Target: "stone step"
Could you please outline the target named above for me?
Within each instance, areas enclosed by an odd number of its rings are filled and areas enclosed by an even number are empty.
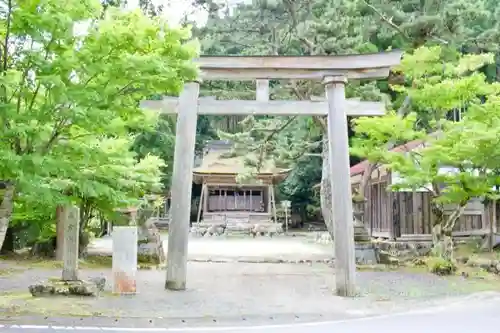
[[[193,227],[202,228],[208,228],[216,226],[223,227],[227,226],[225,225],[227,224],[223,221],[202,221],[204,222],[197,223],[193,223],[192,225]]]

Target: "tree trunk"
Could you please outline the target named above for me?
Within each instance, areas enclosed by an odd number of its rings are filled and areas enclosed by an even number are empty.
[[[64,232],[64,226],[63,224],[64,220],[62,216],[64,207],[63,205],[58,205],[56,208],[56,249],[55,254],[56,260],[61,261],[63,260],[63,252]]]
[[[2,248],[7,232],[9,224],[12,214],[15,189],[14,185],[8,183],[4,183],[5,186],[2,200],[0,202],[0,248]]]
[[[13,227],[9,226],[7,229],[3,244],[0,250],[0,254],[10,254],[14,252],[15,248],[15,231]]]
[[[432,229],[433,255],[451,262],[454,260],[453,253],[454,255],[454,244],[452,236],[452,232],[456,222],[465,209],[467,202],[460,204],[452,214],[447,219],[444,213],[444,209],[442,205],[436,204],[432,204],[432,211],[434,215],[434,223]]]
[[[80,218],[79,231],[79,245],[78,249],[79,253],[79,257],[84,258],[87,254],[88,246],[90,243],[90,236],[86,229],[90,221],[93,217],[93,211],[91,202],[87,200],[82,200],[79,209]]]
[[[320,201],[321,211],[328,231],[333,239],[334,237],[333,210],[332,195],[331,182],[331,178],[329,160],[328,154],[329,150],[328,145],[328,137],[326,131],[323,135],[322,163],[322,175],[320,191]]]
[[[443,228],[442,224],[434,224],[433,229],[432,227],[433,254],[438,257],[442,258],[448,261],[453,261],[453,256],[454,246],[451,231],[445,228]]]

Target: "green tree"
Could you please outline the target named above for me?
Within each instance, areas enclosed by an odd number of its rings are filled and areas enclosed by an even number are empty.
[[[368,43],[362,30],[367,24],[358,12],[359,1],[320,2],[298,1],[255,1],[251,3],[240,4],[231,10],[210,5],[213,11],[210,15],[206,26],[195,33],[200,36],[203,53],[228,54],[243,54],[252,55],[259,54],[292,55],[353,53],[374,50]],[[307,117],[289,118],[257,117],[245,121],[257,124],[252,133],[243,133],[237,138],[233,136],[232,139],[241,141],[241,146],[246,146],[250,152],[259,150],[258,146],[266,146],[267,157],[283,157],[281,152],[290,151],[292,145],[298,149],[290,154],[296,159],[307,151],[300,142],[307,142],[310,149],[316,149],[321,142],[321,137],[325,128],[325,120],[319,117],[313,120]],[[271,81],[271,99],[308,99],[312,96],[324,94],[321,84],[307,81],[301,82]],[[330,231],[334,232],[330,217],[331,201],[329,194],[329,180],[327,151],[323,150],[321,198],[322,211]],[[254,99],[254,86],[247,83],[231,83],[225,85],[225,98]],[[380,99],[377,87],[372,84],[358,83],[349,87],[349,96],[361,96],[372,99]],[[244,131],[248,126],[243,126],[221,129],[228,134]],[[270,130],[280,134],[268,136],[264,133]],[[292,159],[282,160],[276,159],[277,163],[284,164]],[[319,140],[317,133],[313,138],[307,133],[311,132],[320,133]],[[252,141],[245,142],[240,139],[253,137]],[[281,135],[290,139],[281,140]],[[323,139],[325,148],[328,142]],[[260,127],[262,133],[256,133]],[[218,16],[223,11],[223,17]],[[293,139],[298,143],[292,144]],[[241,154],[246,154],[242,149]]]
[[[394,90],[399,90],[411,98],[414,109],[404,117],[393,112],[381,118],[360,118],[355,121],[355,130],[357,135],[353,142],[352,153],[368,159],[370,162],[383,165],[400,176],[403,181],[391,187],[395,190],[413,190],[424,188],[432,195],[432,211],[434,215],[433,238],[435,254],[447,260],[453,260],[453,245],[451,233],[456,222],[471,198],[488,196],[492,194],[492,188],[497,177],[491,174],[499,157],[497,150],[493,144],[498,141],[498,97],[500,85],[488,83],[484,74],[477,71],[487,64],[494,62],[494,54],[487,54],[459,56],[456,52],[440,47],[423,47],[405,56],[399,69],[413,82],[411,87],[395,86]],[[404,143],[416,139],[424,140],[421,148],[402,152],[388,152],[387,147],[389,143]],[[455,122],[448,120],[453,112],[465,114],[463,121]],[[453,204],[456,208],[448,215],[444,204]],[[451,172],[443,172],[444,168],[453,168]],[[492,142],[488,143],[488,138],[494,138]],[[487,103],[482,104],[486,97]]]
[[[185,43],[190,31],[179,29],[173,29],[156,18],[148,18],[139,11],[125,13],[111,7],[101,20],[103,8],[98,0],[68,1],[63,12],[59,1],[10,1],[3,12],[1,36],[2,44],[0,79],[0,179],[3,179],[4,194],[0,211],[0,244],[2,244],[11,214],[14,191],[37,198],[47,203],[56,203],[76,193],[88,197],[113,194],[109,189],[99,193],[104,188],[87,169],[95,166],[89,157],[95,157],[97,161],[112,161],[113,154],[120,152],[115,145],[129,136],[130,131],[154,126],[154,117],[137,107],[139,101],[151,95],[180,92],[184,80],[193,79],[197,74],[191,60],[196,54],[196,45]],[[128,188],[118,183],[116,190],[128,191],[140,177],[140,173],[126,178]],[[102,169],[100,176],[107,172],[113,178],[116,171]],[[140,171],[142,164],[129,164]]]
[[[393,48],[401,48],[409,51],[423,44],[443,44],[453,49],[471,53],[483,51],[485,46],[498,44],[497,23],[491,0],[484,0],[473,3],[457,0],[449,1],[375,0],[317,1],[300,0],[296,1],[255,1],[243,3],[230,10],[221,6],[220,2],[203,0],[203,5],[211,10],[207,25],[195,33],[200,36],[203,52],[221,54],[277,54],[281,55],[336,54],[375,52]],[[360,97],[365,100],[381,100],[387,93],[391,99],[393,107],[398,109],[400,114],[405,115],[417,107],[403,91],[389,90],[389,85],[395,82],[411,84],[411,80],[404,82],[404,75],[398,74],[376,83],[356,82],[348,84],[347,93],[349,97]],[[271,99],[307,99],[314,95],[323,95],[323,88],[319,83],[275,81],[271,83]],[[327,143],[324,139],[321,191],[322,213],[331,231],[332,227],[330,215],[331,210],[328,167]],[[282,127],[290,119],[274,118],[274,123],[270,122],[269,117],[254,119],[272,128],[284,128],[283,133],[290,129],[296,130],[291,122],[298,121],[302,123],[302,133],[313,127],[324,133],[325,119],[292,120],[288,126]],[[247,85],[243,89],[235,84],[226,88],[226,95],[237,96],[253,88]],[[268,144],[261,140],[260,144],[279,150],[290,149],[292,145],[281,147],[277,144],[280,134],[273,136]],[[495,74],[500,72],[494,65],[489,71]],[[238,130],[224,131],[233,133],[243,130],[234,126]],[[351,160],[354,164],[359,157],[353,156]],[[473,48],[474,42],[482,47]],[[386,149],[395,143],[389,142]]]

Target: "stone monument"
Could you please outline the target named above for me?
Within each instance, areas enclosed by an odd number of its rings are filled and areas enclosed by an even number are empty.
[[[113,291],[113,293],[120,294],[134,294],[137,292],[136,285],[137,259],[138,247],[137,249],[138,235],[138,231],[136,226],[122,226],[114,228],[112,236],[113,243],[112,258]]]
[[[352,196],[353,208],[353,215],[355,250],[355,259],[357,264],[375,264],[379,261],[377,253],[376,248],[372,242],[370,235],[363,221],[364,213],[364,207],[367,199],[360,195],[356,194]]]

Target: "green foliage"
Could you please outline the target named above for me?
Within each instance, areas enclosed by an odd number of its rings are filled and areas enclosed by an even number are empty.
[[[392,0],[363,0],[365,13],[374,15],[383,26],[375,32],[372,38],[376,39],[376,44],[401,48],[406,47],[418,47],[428,42],[441,44],[445,43],[464,46],[476,44],[475,38],[493,25],[492,19],[494,12],[488,8],[491,1],[487,0],[480,0],[472,2],[461,0],[451,0],[441,1],[430,0],[416,1],[408,0],[404,1]]]
[[[431,257],[426,260],[426,264],[430,272],[431,272],[437,275],[451,275],[456,272],[457,268],[455,264],[453,262],[440,257]]]
[[[2,53],[0,89],[0,179],[13,181],[26,202],[36,202],[52,208],[62,201],[91,201],[97,209],[110,211],[118,206],[129,205],[146,192],[157,191],[161,186],[161,169],[166,164],[151,151],[141,151],[138,156],[131,150],[136,134],[155,129],[158,117],[139,108],[139,101],[153,95],[178,94],[185,80],[196,78],[198,72],[190,60],[197,54],[197,43],[187,42],[191,35],[187,29],[173,29],[158,18],[148,18],[140,11],[123,11],[109,7],[105,16],[98,0],[66,0],[63,12],[59,1],[51,0],[44,1],[30,0],[26,1],[13,1],[4,9],[3,28],[0,32],[1,44],[8,46],[8,54]],[[16,206],[16,214],[28,214],[17,209],[28,205]]]
[[[400,177],[400,181],[390,185],[393,190],[409,190],[424,189],[432,195],[431,209],[433,214],[433,252],[438,258],[429,268],[437,274],[450,274],[454,272],[452,229],[471,198],[498,199],[498,169],[500,154],[498,147],[500,135],[500,84],[489,83],[485,75],[478,71],[495,59],[492,54],[460,55],[439,47],[421,47],[412,54],[407,54],[399,69],[412,81],[411,87],[393,87],[411,98],[411,109],[406,117],[392,113],[379,119],[360,118],[355,121],[355,129],[357,136],[353,141],[352,153],[384,166]],[[452,204],[455,208],[453,212],[445,212],[444,204]],[[393,151],[386,151],[393,144],[403,144]]]
[[[139,159],[141,159],[151,155],[160,157],[163,164],[161,170],[162,170],[161,181],[164,189],[168,189],[171,183],[172,163],[174,154],[175,140],[175,118],[168,115],[162,115],[159,119],[154,129],[149,131],[143,131],[136,137],[133,145],[133,149]]]
[[[360,146],[357,137],[352,140],[354,145],[352,162],[361,157],[390,164],[400,156],[387,154],[387,146],[424,138],[445,125],[444,120],[467,109],[472,104],[490,94],[486,91],[495,87],[484,85],[486,75],[488,82],[500,80],[498,46],[500,41],[497,4],[492,0],[469,2],[461,0],[439,1],[350,0],[334,1],[260,1],[244,2],[229,10],[222,1],[204,0],[195,2],[210,12],[207,26],[195,29],[194,34],[199,37],[203,54],[232,55],[271,55],[337,54],[375,52],[395,48],[402,48],[411,54],[415,47],[441,45],[446,47],[438,49],[432,48],[419,49],[415,56],[406,56],[401,67],[405,76],[401,86],[389,90],[390,81],[384,80],[376,83],[350,82],[346,89],[347,97],[359,97],[365,100],[387,100],[388,93],[396,110],[410,94],[411,101],[404,120],[394,112],[385,117],[368,120],[364,129],[364,119],[355,120],[358,138],[368,137]],[[292,168],[297,165],[297,158],[309,148],[316,152],[315,143],[322,131],[317,119],[293,119],[266,117],[255,117],[251,121],[255,128],[251,132],[244,123],[237,126],[225,126],[234,121],[235,117],[220,117],[225,119],[210,120],[213,127],[222,130],[222,137],[237,141],[253,156],[262,150],[264,156]],[[271,99],[304,99],[323,94],[323,88],[320,84],[300,81],[294,82],[270,81]],[[255,93],[252,83],[232,82],[228,83],[208,82],[203,85],[203,94],[222,98],[253,99]],[[395,162],[401,172],[412,173],[411,186],[419,186],[430,178],[428,174],[412,172],[415,164],[409,159]],[[295,189],[308,177],[302,173],[305,178],[292,176],[285,188]],[[268,133],[281,128],[271,139],[266,139]],[[491,51],[497,54],[478,54],[485,51]],[[321,168],[310,159],[312,167]],[[296,191],[283,189],[283,194]],[[304,134],[311,130],[315,131],[314,135]],[[292,185],[292,179],[297,181],[297,187]],[[308,168],[300,161],[300,168]],[[464,52],[472,56],[461,57]],[[257,165],[255,158],[248,159]],[[238,154],[245,154],[242,148]]]
[[[476,141],[471,138],[476,137],[500,135],[495,128],[497,115],[493,112],[485,112],[484,108],[495,110],[497,101],[494,97],[486,104],[481,104],[484,98],[491,98],[499,93],[498,84],[489,84],[483,74],[476,71],[494,60],[490,54],[460,56],[451,61],[444,50],[439,47],[427,48],[423,47],[406,56],[399,69],[410,77],[413,83],[411,87],[395,87],[395,90],[401,91],[410,96],[414,110],[404,118],[393,113],[381,118],[360,118],[355,121],[355,130],[358,135],[353,141],[352,153],[366,158],[372,162],[384,164],[403,178],[402,183],[394,185],[395,189],[414,189],[426,187],[440,200],[452,203],[466,202],[472,197],[485,195],[491,187],[486,171],[491,169],[492,165],[487,165],[478,158],[479,164],[469,162],[477,152],[486,153],[484,148],[491,147],[486,156],[496,157],[497,153],[490,145],[484,146],[482,141]],[[420,146],[404,147],[399,151],[387,152],[388,143],[403,143],[417,139],[423,140]],[[448,112],[456,110],[465,113],[463,121],[457,123],[447,120]],[[443,167],[454,168],[454,172],[443,172]],[[442,56],[447,57],[448,61],[443,63]],[[464,150],[473,155],[463,154]]]

